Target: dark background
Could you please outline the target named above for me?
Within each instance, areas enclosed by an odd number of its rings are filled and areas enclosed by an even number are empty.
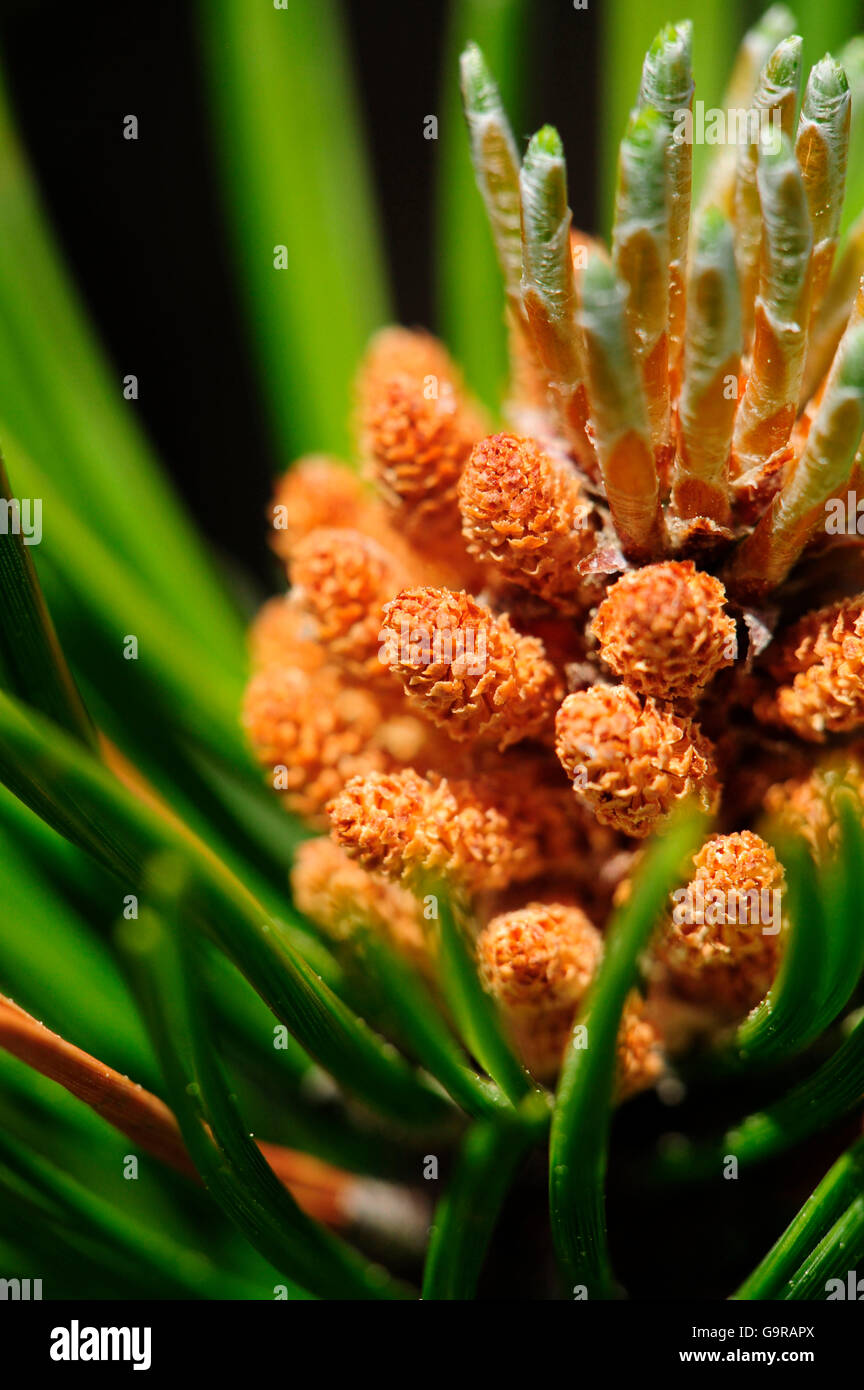
[[[256,388],[211,149],[192,0],[148,0],[143,4],[89,0],[85,6],[56,0],[0,0],[0,35],[13,103],[59,238],[118,371],[138,375],[140,416],[200,525],[226,554],[267,581],[264,517],[273,465]],[[435,143],[426,162],[417,158],[417,113],[437,110],[446,7],[442,0],[406,3],[356,0],[345,6],[400,318],[407,323],[433,326],[431,204]],[[581,12],[574,26],[570,0],[543,0],[531,11],[536,40],[527,103],[528,131],[548,120],[558,125],[571,156],[571,203],[578,226],[593,223],[596,11]],[[138,141],[122,139],[122,117],[133,112],[139,119]]]

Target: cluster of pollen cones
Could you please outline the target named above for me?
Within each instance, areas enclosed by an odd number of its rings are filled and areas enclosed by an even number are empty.
[[[272,547],[288,569],[289,592],[266,603],[253,626],[244,719],[254,752],[287,807],[322,833],[302,844],[291,875],[297,905],[347,951],[357,930],[378,931],[435,986],[436,960],[423,886],[444,883],[473,929],[479,977],[500,1008],[515,1047],[538,1080],[553,1082],[575,1018],[602,957],[608,915],[629,892],[640,845],[686,800],[714,815],[713,831],[681,876],[696,909],[665,913],[622,1019],[618,1050],[618,1098],[654,1084],[671,1054],[743,1018],[769,990],[784,948],[785,924],[741,905],[781,901],[784,871],[766,837],[777,820],[808,837],[814,857],[831,854],[836,788],[860,789],[864,773],[856,738],[864,720],[864,570],[855,536],[834,537],[824,525],[830,502],[853,488],[864,463],[864,236],[855,229],[837,257],[852,95],[864,82],[860,52],[853,80],[828,56],[801,82],[801,46],[786,10],[776,6],[745,39],[726,101],[765,113],[771,137],[720,149],[691,218],[690,144],[675,137],[693,97],[688,24],[664,28],[646,57],[638,100],[622,144],[612,250],[571,231],[563,153],[556,132],[544,126],[520,159],[494,84],[475,46],[463,55],[463,90],[474,162],[504,280],[512,368],[503,431],[493,429],[440,343],[425,333],[385,328],[373,340],[357,377],[356,434],[362,471],[321,456],[302,458],[280,481],[272,507]]]

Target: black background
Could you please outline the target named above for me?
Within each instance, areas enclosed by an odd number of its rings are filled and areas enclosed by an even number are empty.
[[[55,227],[120,376],[132,371],[139,379],[139,411],[167,467],[202,527],[224,552],[267,581],[263,517],[273,471],[222,211],[210,138],[193,0],[86,0],[0,0],[0,36],[13,103]],[[345,7],[400,317],[404,323],[433,325],[431,201],[436,143],[425,144],[425,158],[418,158],[417,114],[437,110],[446,7],[442,0],[407,3],[355,0]],[[548,120],[558,125],[571,156],[571,200],[577,225],[593,225],[596,11],[580,12],[574,25],[571,0],[544,0],[531,9],[535,41],[527,103],[528,130]],[[139,116],[139,140],[123,140],[122,119],[129,112]]]

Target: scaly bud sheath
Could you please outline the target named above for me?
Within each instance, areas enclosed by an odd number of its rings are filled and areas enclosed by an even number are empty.
[[[748,120],[747,141],[739,147],[737,156],[734,201],[736,248],[745,347],[749,347],[754,325],[754,304],[760,277],[760,250],[762,243],[762,213],[758,183],[759,149],[765,123],[770,121],[772,130],[776,131],[778,120],[784,134],[792,139],[800,86],[802,39],[793,35],[779,43],[761,71]]]
[[[812,399],[826,376],[849,320],[861,278],[864,273],[864,212],[850,229],[844,250],[836,267],[814,321],[811,325],[803,386],[801,394],[801,405]]]
[[[495,247],[508,299],[515,304],[519,297],[522,271],[521,227],[521,202],[519,184],[519,158],[514,138],[497,88],[478,46],[472,43],[465,48],[460,61],[461,88],[476,180],[489,217]]]
[[[737,405],[737,384],[742,346],[740,299],[734,251],[734,238],[731,224],[718,209],[708,207],[699,219],[691,265],[684,361],[684,380],[679,405],[679,447],[673,480],[672,500],[676,513],[683,518],[706,517],[722,526],[729,522],[728,465]]]
[[[666,25],[653,41],[644,61],[639,98],[640,106],[653,109],[662,119],[667,131],[669,194],[669,256],[668,275],[669,297],[669,366],[671,395],[674,403],[678,398],[685,326],[687,263],[692,174],[692,146],[690,142],[674,138],[673,133],[680,125],[680,113],[692,109],[694,87],[692,69],[692,26],[689,20],[677,25]]]
[[[822,400],[801,455],[792,466],[783,485],[751,535],[742,543],[730,566],[727,585],[737,597],[758,600],[784,580],[809,541],[826,527],[826,502],[847,484],[864,429],[864,281],[832,367]]]
[[[847,204],[851,212],[857,214],[864,205],[864,34],[859,34],[848,42],[838,55],[838,60],[848,79],[851,101],[851,120],[849,142],[849,154],[847,166]]]
[[[548,391],[560,417],[562,427],[581,467],[596,477],[596,463],[586,431],[587,408],[576,313],[577,309],[576,281],[570,242],[571,214],[567,200],[566,169],[560,137],[552,127],[545,126],[532,137],[524,158],[520,178],[522,206],[522,310],[529,325],[537,355],[546,376]]]
[[[846,326],[856,295],[859,281],[864,271],[864,213],[860,213],[846,235],[844,249],[811,320],[806,369],[801,398],[801,406],[810,400],[823,382]],[[855,174],[861,163],[861,154],[864,147],[864,36],[857,36],[846,45],[840,55],[840,71],[846,76],[851,117],[847,145],[855,166],[846,163],[846,175]],[[858,212],[863,184],[859,173],[849,189],[852,209]]]
[[[745,35],[738,52],[728,87],[721,105],[724,112],[749,110],[753,103],[760,72],[779,43],[792,35],[795,25],[795,18],[785,5],[778,4],[772,6]],[[736,145],[729,141],[717,147],[708,171],[700,200],[700,210],[712,206],[718,207],[728,218],[733,216],[736,173]]]
[[[470,42],[461,56],[460,71],[464,113],[469,131],[471,155],[477,184],[488,215],[494,245],[504,285],[509,326],[512,386],[518,396],[537,396],[538,376],[530,330],[524,315],[521,296],[522,254],[520,163],[516,145],[499,92],[478,46]]]
[[[827,286],[837,246],[845,186],[851,110],[851,97],[846,72],[827,54],[811,71],[799,121],[796,150],[809,206],[814,240],[810,318],[821,302]]]
[[[614,267],[628,288],[628,315],[640,368],[657,464],[662,477],[671,461],[668,356],[669,282],[670,241],[668,216],[667,127],[662,117],[652,107],[643,107],[633,112],[620,148],[613,242]]]
[[[599,256],[590,256],[583,277],[579,319],[583,337],[591,423],[610,512],[626,555],[636,559],[650,559],[663,549],[664,536],[659,484],[643,390],[627,317],[627,290],[612,268]]]
[[[384,606],[381,626],[382,660],[402,683],[410,705],[457,741],[490,740],[502,749],[525,738],[535,738],[549,730],[556,705],[562,693],[558,675],[546,656],[540,639],[516,633],[505,614],[497,615],[467,594],[427,587],[404,590]]]
[[[460,480],[459,497],[464,533],[470,552],[479,559],[493,563],[508,581],[524,587],[566,613],[577,613],[591,606],[597,595],[597,585],[580,580],[577,565],[593,549],[597,535],[591,522],[592,508],[569,461],[551,456],[534,440],[504,433],[482,440],[474,448]]]
[[[737,413],[733,437],[732,468],[741,489],[755,487],[782,463],[796,415],[803,374],[809,316],[813,240],[808,206],[801,173],[792,146],[785,135],[774,136],[760,146],[758,182],[762,213],[763,236],[753,349],[747,385]]]

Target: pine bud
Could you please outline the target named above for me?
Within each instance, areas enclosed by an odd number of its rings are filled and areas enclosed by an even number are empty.
[[[722,667],[733,664],[737,651],[735,622],[725,611],[725,590],[719,580],[695,567],[692,561],[666,561],[624,574],[611,588],[599,608],[592,627],[604,661],[621,680],[640,693],[664,699],[687,699],[698,695]]]
[[[506,615],[495,616],[487,607],[465,593],[427,587],[405,590],[383,608],[382,655],[391,671],[401,680],[410,704],[457,741],[486,740],[504,748],[520,740],[538,737],[550,729],[555,707],[563,692],[559,675],[547,659],[540,639],[516,633]]]
[[[573,785],[576,796],[604,824],[640,838],[648,835],[679,801],[693,794],[707,811],[714,808],[719,796],[713,748],[694,721],[667,708],[649,696],[643,703],[628,687],[596,685],[587,690],[570,694],[559,709],[556,724],[556,752]]]

